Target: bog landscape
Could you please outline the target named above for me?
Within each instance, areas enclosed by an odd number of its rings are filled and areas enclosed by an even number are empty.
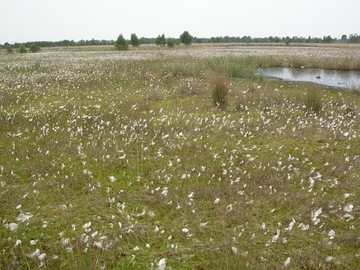
[[[360,70],[360,51],[358,45],[340,44],[297,46],[258,46],[226,44],[199,44],[169,48],[146,45],[123,51],[114,51],[113,46],[46,48],[36,53],[18,54],[0,53],[0,269],[318,269],[357,269],[360,262],[360,90],[329,87],[314,83],[269,79],[258,73],[258,68],[277,67]]]

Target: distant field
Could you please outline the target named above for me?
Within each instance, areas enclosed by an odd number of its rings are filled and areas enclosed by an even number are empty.
[[[44,49],[34,54],[0,53],[0,269],[286,269],[356,269],[360,263],[360,93],[355,91],[338,91],[312,84],[277,81],[268,82],[256,76],[256,68],[269,66],[318,67],[330,69],[360,69],[360,49],[355,46],[248,46],[209,44],[205,45],[177,46],[173,49],[144,46],[124,52],[113,51],[113,47],[61,48]],[[215,76],[221,77],[228,90],[226,107],[222,109],[215,107],[212,96]],[[309,100],[318,102],[320,110],[315,112],[308,108]]]

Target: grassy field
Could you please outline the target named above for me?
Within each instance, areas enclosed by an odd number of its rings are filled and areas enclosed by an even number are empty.
[[[360,69],[360,52],[356,47],[262,47],[193,45],[188,48],[180,47],[171,50],[145,46],[125,52],[107,50],[43,50],[39,53],[26,55],[0,53],[0,269],[302,269],[357,269],[360,264],[360,92],[331,89],[312,84],[277,81],[268,82],[256,76],[255,68],[270,66],[296,66],[348,69]],[[219,79],[226,92],[226,102],[221,108],[214,106],[213,95],[214,85]],[[317,101],[319,108],[314,112],[309,101]]]

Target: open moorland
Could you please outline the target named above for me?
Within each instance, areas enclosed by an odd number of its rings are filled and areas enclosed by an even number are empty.
[[[314,67],[349,70],[360,69],[360,49],[354,46],[282,47],[219,45],[193,45],[186,47],[178,46],[173,49],[145,46],[123,52],[107,49],[44,49],[37,54],[0,54],[0,269],[312,269],[357,269],[360,263],[360,94],[356,91],[331,89],[316,84],[266,80],[256,75],[256,68],[273,66]],[[221,84],[226,94],[226,101],[219,106],[214,105],[214,88]]]

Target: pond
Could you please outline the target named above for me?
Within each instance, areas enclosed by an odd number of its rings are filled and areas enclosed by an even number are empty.
[[[263,75],[265,79],[279,79],[289,81],[298,81],[311,82],[331,87],[350,89],[360,90],[360,71],[356,71],[354,70],[350,71],[330,70],[319,69],[313,68],[302,68],[280,67],[273,67],[269,68],[258,69],[258,74]]]

